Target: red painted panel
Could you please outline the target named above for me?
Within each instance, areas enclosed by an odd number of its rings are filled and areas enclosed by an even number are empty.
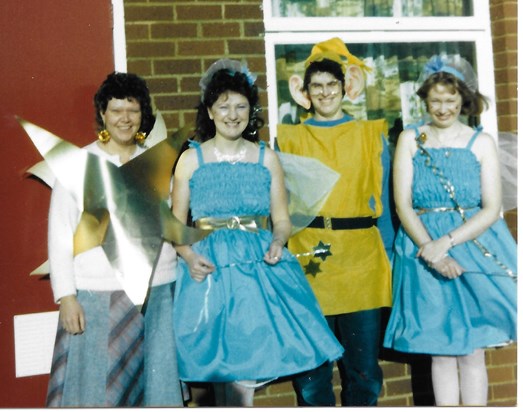
[[[1,236],[0,259],[0,381],[2,385],[0,392],[0,407],[43,407],[45,401],[48,375],[15,379],[15,365],[13,315],[55,310],[48,280],[28,276],[30,272],[47,259],[47,218],[50,190],[36,179],[26,177],[23,171],[42,159],[28,137],[15,120],[15,115],[25,118],[78,145],[83,145],[95,139],[92,96],[107,74],[114,69],[113,53],[111,0],[84,1],[80,0],[56,0],[43,2],[27,0],[0,0],[0,121],[2,136],[0,151],[0,224]]]

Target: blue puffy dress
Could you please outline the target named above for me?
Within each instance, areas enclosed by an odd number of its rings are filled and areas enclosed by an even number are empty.
[[[393,271],[393,306],[384,341],[384,346],[403,352],[455,356],[471,354],[475,349],[498,345],[516,339],[517,313],[516,283],[494,259],[485,255],[472,240],[451,248],[448,253],[468,272],[453,280],[442,277],[416,256],[418,248],[401,227],[395,241]],[[454,185],[457,202],[464,209],[467,219],[478,212],[481,200],[480,164],[470,149],[479,131],[471,139],[466,148],[425,148],[432,158],[432,163],[442,170],[445,177]],[[454,207],[448,193],[430,167],[426,166],[426,157],[418,150],[413,159],[414,174],[412,192],[414,209],[426,208]],[[504,221],[500,219],[476,239],[500,262],[517,274],[517,259],[516,244]],[[437,239],[463,224],[463,220],[457,211],[423,213],[419,216],[433,239]]]
[[[271,267],[262,260],[272,240],[272,233],[261,228],[257,233],[236,229],[218,229],[192,246],[195,252],[208,258],[218,268],[200,284],[191,278],[186,263],[180,260],[174,305],[174,325],[177,344],[180,378],[185,381],[200,382],[223,382],[239,380],[264,381],[312,369],[324,363],[341,357],[343,349],[331,332],[298,262],[285,248],[281,262]],[[223,217],[254,215],[269,216],[271,175],[268,169],[263,165],[264,143],[260,144],[259,163],[236,163],[218,162],[204,163],[200,147],[195,143],[200,164],[190,180],[191,199],[190,204],[193,220],[204,217]]]

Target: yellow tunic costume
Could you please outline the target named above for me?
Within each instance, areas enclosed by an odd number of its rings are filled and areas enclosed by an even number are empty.
[[[341,175],[320,212],[321,216],[335,218],[371,217],[378,218],[382,213],[383,207],[381,201],[383,168],[381,161],[381,154],[384,149],[382,136],[387,136],[386,120],[360,121],[354,120],[330,127],[322,127],[304,124],[294,125],[278,125],[278,144],[280,151],[318,159]],[[329,243],[332,255],[320,263],[320,271],[314,275],[306,275],[325,315],[334,315],[391,306],[391,268],[378,227],[374,226],[364,229],[337,230],[318,228],[306,228],[289,239],[289,250],[295,253],[305,250],[310,250],[321,241],[325,244]],[[310,261],[303,259],[301,264],[305,266]]]

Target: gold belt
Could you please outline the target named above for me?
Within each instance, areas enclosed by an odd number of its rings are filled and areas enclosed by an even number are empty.
[[[417,214],[420,215],[427,213],[434,212],[448,212],[452,211],[461,212],[466,210],[470,210],[473,208],[468,208],[448,207],[438,207],[436,208],[418,208],[416,211]]]
[[[267,229],[268,225],[268,216],[251,215],[249,216],[233,216],[226,218],[220,218],[208,217],[199,219],[195,222],[198,229],[206,230],[227,229],[233,230],[236,229],[248,231],[257,232],[259,228]]]

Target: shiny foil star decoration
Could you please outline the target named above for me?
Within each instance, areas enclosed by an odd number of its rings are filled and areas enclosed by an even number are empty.
[[[328,256],[332,256],[330,249],[331,245],[327,243],[327,245],[320,240],[317,246],[313,247],[311,252],[307,252],[299,254],[294,254],[297,258],[306,256],[319,257],[322,261],[326,260]],[[309,274],[314,277],[321,271],[320,266],[320,262],[315,262],[312,258],[304,267],[305,274]]]
[[[143,304],[163,240],[162,231],[161,206],[169,196],[172,168],[179,152],[180,142],[189,132],[185,129],[167,139],[163,118],[158,112],[154,128],[146,142],[153,147],[120,167],[68,142],[25,120],[18,119],[21,124],[45,160],[29,170],[52,186],[54,177],[72,194],[81,213],[81,219],[74,236],[75,253],[79,253],[101,245],[115,271],[116,275],[130,299],[137,305]],[[207,235],[176,221],[172,237],[182,243],[191,243]]]
[[[331,244],[325,244],[320,240],[318,244],[318,245],[313,248],[314,252],[314,256],[319,257],[324,261],[325,261],[328,256],[332,256],[332,254],[330,251]]]
[[[320,271],[321,273],[320,267],[320,263],[318,262],[316,262],[311,259],[304,268],[305,274],[308,274],[313,276],[314,278]]]

